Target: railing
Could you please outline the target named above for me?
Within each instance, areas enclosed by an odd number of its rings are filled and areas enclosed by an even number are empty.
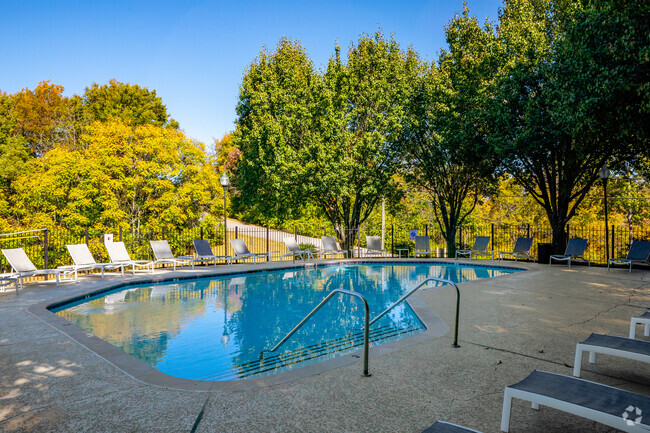
[[[133,259],[151,260],[153,256],[149,244],[150,240],[168,239],[174,253],[179,256],[194,254],[192,239],[206,239],[210,241],[215,255],[227,255],[233,252],[229,244],[224,245],[223,225],[194,227],[172,230],[141,228],[136,230],[120,227],[113,229],[97,229],[88,227],[71,230],[60,227],[49,229],[39,229],[0,234],[0,248],[24,248],[27,254],[38,268],[52,268],[72,264],[65,244],[87,243],[97,262],[107,262],[109,258],[103,244],[105,232],[112,233],[114,240],[124,241]],[[322,250],[320,235],[334,235],[333,228],[324,226],[295,226],[289,229],[275,230],[268,227],[237,225],[233,227],[229,224],[227,239],[244,239],[251,252],[257,253],[278,251],[282,254],[288,251],[282,239],[287,236],[293,236],[299,244],[310,244]],[[460,249],[472,244],[477,235],[491,236],[490,250],[511,251],[517,237],[534,237],[531,255],[536,258],[539,244],[552,242],[551,228],[524,224],[474,223],[458,227],[456,245]],[[608,229],[609,257],[625,257],[633,240],[650,240],[650,228],[613,226]],[[587,238],[589,242],[585,257],[595,264],[606,264],[605,237],[604,227],[597,229],[568,224],[566,228],[569,237]],[[408,248],[412,253],[414,244],[409,238],[409,231],[403,228],[406,222],[400,227],[388,225],[384,238],[386,251],[396,256],[397,248]],[[431,247],[438,257],[443,257],[445,243],[439,231],[430,225],[416,226],[419,235],[428,235],[431,239]],[[354,248],[366,248],[366,235],[381,235],[381,230],[375,227],[364,227],[346,233],[349,239],[354,239]],[[0,271],[7,272],[9,267],[4,258],[0,254]],[[285,260],[292,260],[289,255]]]
[[[460,292],[458,286],[453,281],[436,277],[428,277],[408,292],[401,297],[394,303],[370,321],[369,326],[371,326],[395,307],[404,301],[419,289],[425,285],[432,281],[441,282],[455,287],[457,296],[456,305],[454,339],[452,346],[456,348],[460,347],[458,344],[459,311],[460,303]]]
[[[363,376],[367,377],[371,375],[368,370],[369,348],[369,307],[365,298],[358,293],[342,289],[335,289],[326,296],[319,304],[278,343],[271,350],[263,350],[260,354],[260,358],[263,358],[265,353],[275,352],[279,348],[287,341],[318,311],[336,294],[339,293],[357,297],[363,301],[365,314],[364,317],[364,344],[363,367]]]

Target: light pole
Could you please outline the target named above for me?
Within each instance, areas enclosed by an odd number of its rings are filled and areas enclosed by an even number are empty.
[[[220,183],[224,190],[224,255],[228,256],[227,251],[227,189],[229,185],[230,180],[225,171],[224,171],[220,178]]]
[[[603,180],[604,196],[604,201],[605,223],[605,233],[606,255],[606,261],[609,262],[609,245],[608,222],[608,218],[607,195],[607,186],[608,180],[610,176],[610,171],[605,164],[599,171],[599,177]]]

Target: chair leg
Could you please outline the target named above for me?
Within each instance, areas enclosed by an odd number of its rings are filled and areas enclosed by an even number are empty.
[[[579,343],[576,347],[575,357],[574,361],[574,365],[573,376],[578,377],[580,377],[581,368],[581,364],[582,360],[583,350],[580,344]]]
[[[507,433],[509,430],[509,425],[511,410],[512,400],[512,396],[511,396],[508,388],[506,388],[504,392],[504,398],[502,410],[501,429],[502,431]]]

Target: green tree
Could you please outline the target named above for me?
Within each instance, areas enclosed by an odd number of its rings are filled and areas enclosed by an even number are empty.
[[[316,204],[333,225],[340,243],[346,248],[353,244],[358,227],[366,220],[378,200],[394,191],[393,176],[396,172],[399,159],[399,143],[404,113],[403,105],[409,89],[409,72],[414,54],[402,52],[394,39],[387,40],[379,32],[373,36],[362,36],[356,46],[350,46],[347,65],[342,63],[338,46],[324,74],[318,75],[301,45],[283,38],[274,53],[264,50],[250,66],[243,79],[237,111],[238,117],[234,143],[243,152],[234,174],[234,183],[241,195],[242,200],[266,216],[295,217],[310,203]]]
[[[596,10],[592,7],[582,10],[579,2],[561,2],[508,0],[501,16],[498,34],[506,61],[498,80],[487,119],[492,128],[490,140],[506,171],[512,175],[545,210],[553,232],[553,241],[561,250],[566,243],[565,225],[573,217],[598,177],[598,171],[606,162],[615,167],[630,153],[631,127],[623,133],[620,128],[609,134],[597,124],[615,122],[616,114],[611,117],[604,112],[611,109],[615,113],[626,110],[612,106],[616,102],[625,104],[627,99],[608,98],[609,91],[593,85],[595,81],[585,81],[584,76],[593,76],[593,64],[582,60],[594,48],[584,43],[593,37],[599,46],[607,45],[605,32],[596,25],[584,27],[575,21]],[[630,69],[642,72],[638,59],[631,59]],[[596,75],[604,83],[608,73],[600,70]],[[615,62],[610,65],[616,74]]]
[[[170,118],[161,98],[157,96],[156,91],[135,85],[122,83],[111,78],[108,84],[100,85],[96,83],[86,89],[83,96],[83,117],[89,121],[97,120],[104,121],[114,118],[120,119],[133,126],[148,124],[176,129],[180,128],[177,122]]]
[[[429,193],[436,222],[446,240],[448,255],[455,256],[457,228],[474,209],[480,198],[493,188],[495,163],[488,155],[483,111],[489,96],[488,89],[497,72],[496,43],[493,28],[488,24],[481,28],[475,17],[470,17],[468,8],[464,7],[462,14],[456,14],[446,29],[448,50],[441,50],[437,65],[432,63],[418,83],[410,104],[411,121],[406,129],[408,162],[407,179],[413,184]]]

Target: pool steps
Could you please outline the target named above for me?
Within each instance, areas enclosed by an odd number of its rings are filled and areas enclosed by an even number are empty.
[[[258,360],[241,364],[235,365],[230,369],[219,371],[198,380],[235,380],[273,372],[284,367],[298,363],[309,361],[363,345],[363,331],[359,330],[343,337],[319,343],[299,349],[287,351],[276,355],[269,355],[262,357]],[[375,343],[394,338],[398,336],[424,330],[419,326],[411,326],[407,328],[395,328],[392,324],[370,330],[370,340]]]

